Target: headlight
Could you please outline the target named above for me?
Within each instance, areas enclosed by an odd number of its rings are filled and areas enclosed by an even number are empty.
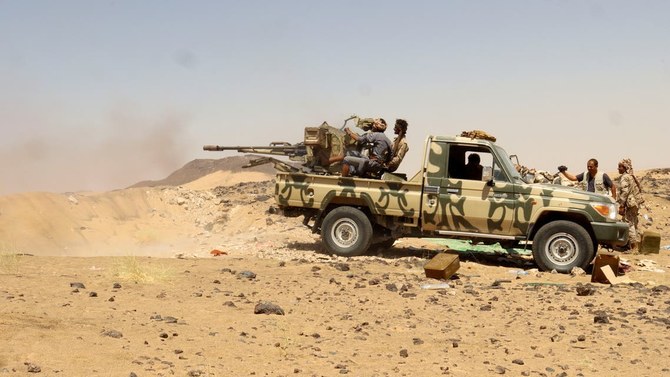
[[[598,213],[607,218],[611,220],[615,220],[618,213],[616,205],[612,203],[589,203]]]

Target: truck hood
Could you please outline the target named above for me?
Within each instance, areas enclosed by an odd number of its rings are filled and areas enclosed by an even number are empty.
[[[607,203],[616,203],[613,198],[609,196],[586,191],[576,188],[558,185],[533,183],[535,184],[522,184],[523,189],[529,189],[534,193],[540,194],[540,195],[556,199],[580,200],[583,201]]]

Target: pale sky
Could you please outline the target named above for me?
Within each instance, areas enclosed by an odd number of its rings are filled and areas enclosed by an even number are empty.
[[[563,1],[473,1],[184,1],[0,0],[0,194],[28,191],[99,191],[121,188],[145,179],[161,179],[193,159],[227,157],[235,153],[202,152],[202,144],[266,145],[273,141],[300,142],[304,126],[317,126],[325,121],[338,127],[348,115],[408,120],[410,151],[399,171],[412,174],[418,170],[426,135],[451,135],[478,128],[498,137],[498,143],[528,166],[553,172],[562,163],[574,174],[584,171],[588,158],[598,158],[601,170],[614,172],[620,158],[631,157],[636,170],[670,166],[670,1],[567,0]]]

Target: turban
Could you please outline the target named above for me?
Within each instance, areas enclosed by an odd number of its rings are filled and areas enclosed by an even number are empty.
[[[624,172],[632,175],[633,174],[633,170],[632,163],[630,158],[623,158],[618,164],[624,167]]]

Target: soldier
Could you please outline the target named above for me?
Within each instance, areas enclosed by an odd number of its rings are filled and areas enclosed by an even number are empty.
[[[618,171],[621,175],[619,181],[617,201],[619,205],[619,213],[625,222],[629,224],[629,245],[630,249],[636,249],[638,240],[638,215],[639,207],[644,201],[641,194],[641,188],[639,182],[633,173],[632,162],[627,158],[622,160],[618,164]]]
[[[476,180],[482,180],[483,171],[483,167],[480,163],[481,159],[478,153],[473,153],[467,156],[468,162],[464,167],[463,174],[463,179]]]
[[[558,171],[566,178],[572,181],[581,182],[585,191],[593,192],[605,195],[611,195],[616,201],[616,188],[609,176],[605,173],[598,173],[598,161],[594,158],[588,160],[587,165],[587,171],[586,171],[575,176],[567,172],[567,168],[563,165],[559,166]]]
[[[365,176],[370,173],[376,174],[380,172],[389,161],[392,151],[392,143],[384,133],[386,129],[386,123],[384,119],[380,118],[375,120],[372,126],[371,132],[360,135],[352,131],[348,128],[345,128],[345,132],[360,145],[372,144],[368,156],[359,154],[351,155],[343,155],[332,158],[329,161],[331,164],[338,161],[342,161],[342,177],[355,176]]]
[[[388,172],[393,172],[397,170],[404,157],[409,149],[408,144],[406,140],[406,135],[408,124],[404,119],[396,119],[394,129],[394,133],[398,136],[393,140],[392,155],[391,159],[387,165]]]

